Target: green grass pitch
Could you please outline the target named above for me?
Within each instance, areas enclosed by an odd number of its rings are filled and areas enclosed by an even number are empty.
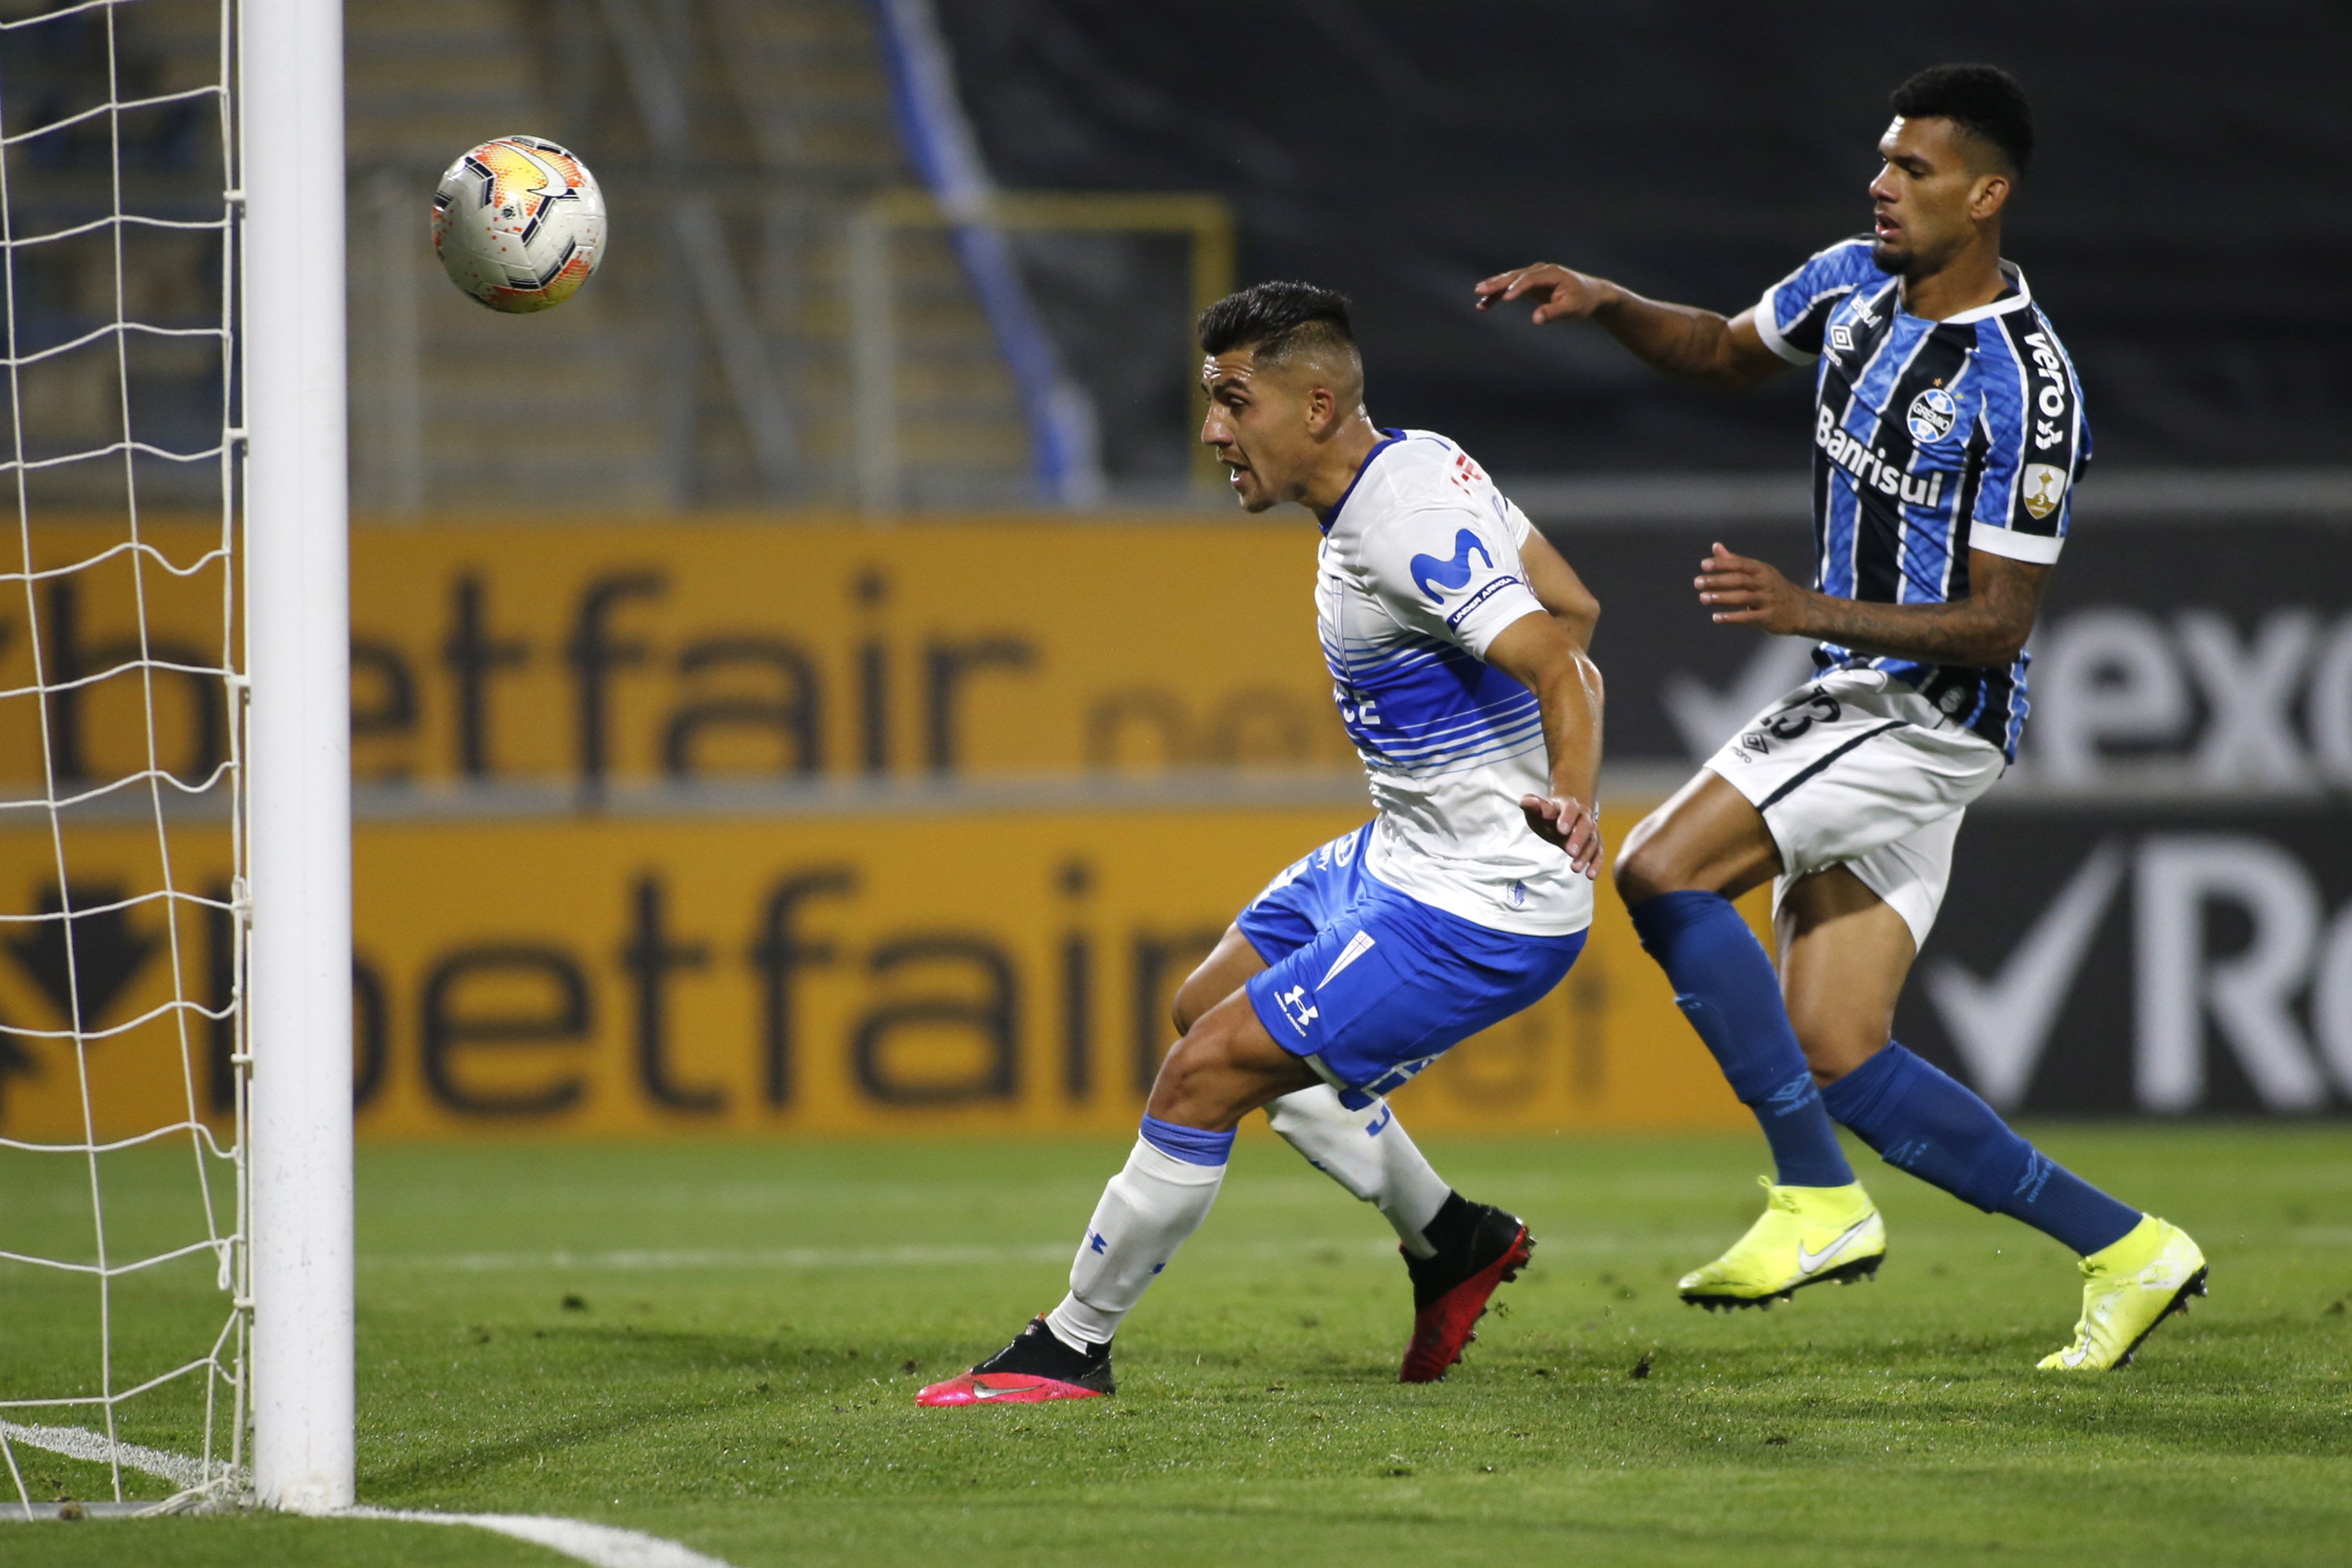
[[[1068,1247],[1121,1151],[1102,1143],[571,1145],[368,1148],[361,1161],[360,1493],[382,1507],[561,1514],[650,1530],[735,1563],[1624,1563],[2022,1562],[2336,1563],[2352,1552],[2352,1132],[2313,1126],[2042,1129],[2053,1154],[2193,1230],[2212,1257],[2212,1298],[2164,1327],[2122,1374],[2061,1380],[2032,1365],[2067,1337],[2079,1301],[2073,1261],[2053,1244],[1859,1158],[1890,1220],[1890,1259],[1876,1283],[1814,1290],[1771,1312],[1708,1317],[1674,1300],[1672,1279],[1732,1239],[1756,1211],[1753,1138],[1433,1142],[1432,1157],[1465,1192],[1521,1209],[1539,1237],[1536,1260],[1447,1384],[1407,1389],[1392,1382],[1410,1298],[1384,1226],[1270,1139],[1244,1139],[1218,1208],[1122,1333],[1118,1398],[1065,1405],[917,1411],[913,1390],[992,1350],[1060,1293]],[[555,1554],[471,1531],[384,1523],[235,1517],[0,1525],[0,1559],[11,1564],[559,1563]],[[92,1325],[79,1301],[0,1270],[0,1387],[54,1394]],[[0,1246],[70,1241],[87,1202],[86,1175],[10,1168]],[[109,1169],[119,1230],[185,1184],[184,1162],[142,1157]],[[126,1307],[126,1347],[138,1352],[175,1303],[209,1317],[208,1280],[187,1272]],[[42,1495],[101,1495],[103,1471],[19,1448]],[[166,1400],[126,1435],[161,1447],[186,1442],[187,1410]]]

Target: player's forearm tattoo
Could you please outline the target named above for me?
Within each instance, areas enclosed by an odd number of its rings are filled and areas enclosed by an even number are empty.
[[[1897,605],[1864,602],[1809,593],[1800,635],[1843,647],[1859,653],[1969,667],[1999,667],[2014,659],[2032,625],[2039,595],[2022,585],[1996,580],[1986,584],[1969,598],[1954,603]]]
[[[1689,307],[1652,300],[1620,288],[1612,300],[1594,314],[1611,334],[1651,367],[1670,374],[1708,382],[1727,381],[1730,375],[1724,350],[1729,322],[1717,313]]]

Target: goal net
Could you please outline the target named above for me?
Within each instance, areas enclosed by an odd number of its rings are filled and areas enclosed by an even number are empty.
[[[283,169],[328,235],[307,258],[332,311],[295,305],[262,332],[273,366],[257,364],[250,257],[268,240],[243,190],[240,142],[289,119],[293,49],[313,47],[320,14],[339,48],[339,6],[296,0],[0,0],[0,500],[10,537],[0,607],[0,1505],[28,1512],[67,1498],[166,1508],[247,1496],[265,1402],[324,1412],[327,1439],[278,1415],[279,1481],[261,1456],[263,1500],[320,1507],[349,1500],[348,1087],[337,1141],[334,1082],[349,1083],[348,918],[318,917],[299,961],[282,956],[313,891],[293,875],[290,901],[250,898],[257,869],[289,858],[288,832],[306,832],[331,899],[349,896],[341,723],[304,695],[343,681],[340,74],[330,67],[332,132]],[[271,1061],[248,973],[309,1015],[301,1038],[276,1026],[278,1191],[317,1171],[315,1279],[274,1287],[256,1223],[285,1206],[255,1189],[273,1151],[254,1063]],[[283,413],[294,378],[312,398],[331,380],[331,435],[289,468]],[[301,1365],[306,1338],[326,1345],[326,1374],[262,1375],[273,1295],[313,1327],[278,1335]],[[269,727],[337,730],[314,747],[308,779],[259,784]],[[306,485],[315,563],[285,543]],[[333,952],[341,1005],[317,1003],[318,952]],[[324,1107],[320,1133],[283,1110],[288,1088]],[[289,586],[333,599],[319,616],[284,615]],[[289,356],[290,331],[317,332],[331,319],[333,342]],[[292,637],[323,668],[287,679]],[[278,805],[296,785],[323,793],[322,805]]]

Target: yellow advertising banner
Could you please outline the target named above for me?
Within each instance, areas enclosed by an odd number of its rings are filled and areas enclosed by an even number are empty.
[[[1155,1062],[1173,1038],[1168,1016],[1174,989],[1246,900],[1288,861],[1359,821],[1360,812],[1326,808],[977,811],[656,820],[583,817],[363,823],[357,838],[356,1071],[362,1134],[404,1138],[524,1132],[594,1136],[1116,1132],[1132,1126]],[[73,829],[68,847],[77,909],[70,984],[59,922],[11,926],[0,981],[0,1132],[19,1139],[79,1138],[86,1081],[101,1137],[228,1108],[230,1034],[209,1016],[228,1000],[230,921],[219,908],[187,900],[175,928],[158,899],[118,906],[161,883],[154,826],[120,823]],[[1607,894],[1591,943],[1564,984],[1531,1011],[1465,1044],[1397,1098],[1402,1114],[1430,1130],[1519,1131],[1738,1124],[1743,1114]],[[0,889],[11,911],[58,907],[47,832],[0,833]],[[227,900],[226,835],[176,826],[173,885],[193,900]],[[63,1037],[76,994],[89,1032],[85,1076]],[[1616,803],[1611,818],[1632,822],[1639,803]]]
[[[1362,819],[1361,777],[1336,720],[1312,619],[1314,529],[1299,517],[1276,521],[959,521],[888,527],[763,521],[368,528],[352,535],[359,1121],[368,1136],[450,1137],[482,1129],[593,1135],[1120,1131],[1165,1051],[1171,994],[1245,900],[1288,862]],[[231,1105],[233,904],[225,819],[236,624],[218,523],[89,521],[37,527],[32,574],[0,624],[0,1134],[79,1139],[85,1103],[104,1137]],[[1430,1127],[1537,1131],[1737,1122],[1739,1112],[1606,894],[1593,942],[1555,996],[1460,1050],[1400,1100]]]
[[[356,540],[353,615],[359,773],[363,777],[645,779],[1057,771],[1233,764],[1353,765],[1333,710],[1312,620],[1313,527],[1297,521],[1117,525],[1045,521],[915,524],[890,528],[743,523],[366,532]]]
[[[813,780],[897,775],[1220,767],[1352,768],[1312,624],[1314,526],[1296,515],[1286,521],[971,521],[890,526],[761,521],[367,528],[352,536],[354,771],[362,782]],[[105,558],[36,583],[26,599],[0,608],[0,689],[55,687],[46,710],[64,775],[106,777],[144,765],[149,677],[132,661],[151,658],[160,761],[183,777],[205,774],[226,752],[218,700],[227,566],[215,524],[146,522],[136,552],[126,529],[93,521],[37,528],[35,570]],[[0,704],[0,767],[12,779],[40,776],[42,710],[17,700]]]

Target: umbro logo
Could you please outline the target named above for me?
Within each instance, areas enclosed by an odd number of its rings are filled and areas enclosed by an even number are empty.
[[[1852,352],[1854,346],[1853,335],[1848,324],[1841,322],[1832,325],[1829,333],[1830,344],[1833,351],[1841,353]]]

